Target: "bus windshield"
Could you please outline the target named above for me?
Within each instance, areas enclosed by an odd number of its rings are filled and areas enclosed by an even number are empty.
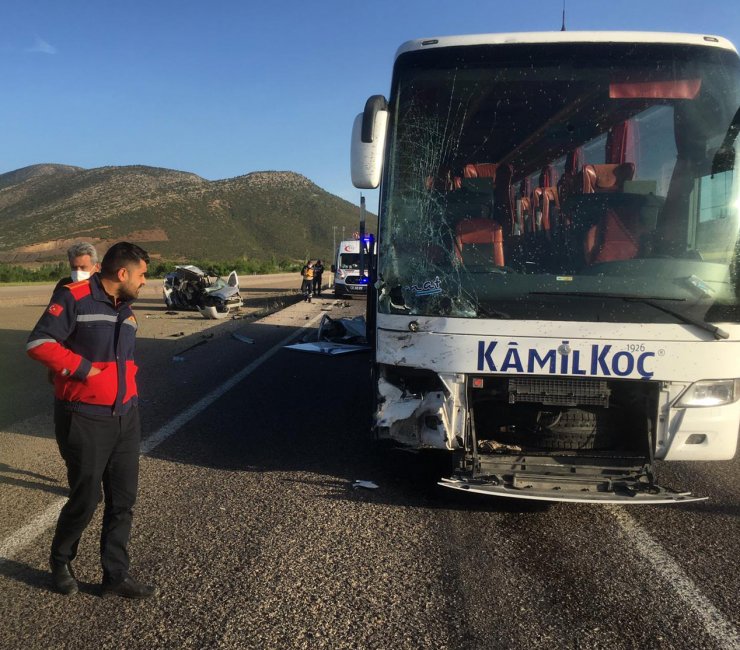
[[[737,172],[740,120],[740,65],[737,54],[726,49],[678,44],[610,43],[553,43],[449,47],[404,53],[397,59],[390,103],[390,139],[381,199],[378,309],[380,313],[459,317],[626,322],[671,322],[673,312],[704,321],[740,322],[740,176]]]

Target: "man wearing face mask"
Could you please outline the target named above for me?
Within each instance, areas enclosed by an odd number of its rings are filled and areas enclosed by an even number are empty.
[[[54,291],[56,291],[63,286],[70,283],[88,279],[93,274],[100,271],[100,265],[98,261],[97,251],[91,243],[85,242],[79,242],[70,247],[67,251],[67,254],[71,271],[71,275],[60,280],[55,286]]]
[[[55,291],[47,308],[30,335],[26,348],[30,357],[41,362],[55,373],[55,433],[59,449],[66,465],[70,491],[68,501],[61,510],[51,547],[50,562],[53,584],[58,592],[69,596],[79,590],[71,567],[82,533],[94,515],[103,487],[104,507],[100,549],[103,572],[102,595],[142,599],[154,595],[157,588],[137,582],[129,574],[129,558],[127,550],[138,483],[140,428],[134,350],[137,323],[131,305],[146,282],[145,275],[149,258],[146,252],[134,243],[120,242],[111,247],[103,258],[100,271],[89,278],[68,284]]]

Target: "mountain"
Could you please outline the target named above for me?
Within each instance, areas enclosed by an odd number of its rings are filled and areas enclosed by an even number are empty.
[[[22,263],[63,258],[67,247],[75,241],[91,241],[102,251],[114,241],[127,240],[140,244],[154,257],[177,260],[200,259],[226,259],[244,256],[253,259],[300,260],[309,257],[331,259],[335,225],[337,242],[343,229],[348,237],[359,228],[359,208],[319,187],[304,176],[291,172],[262,171],[224,180],[208,181],[192,173],[144,166],[107,167],[88,169],[63,165],[43,164],[23,168],[0,175],[0,261]],[[375,233],[377,219],[368,213],[368,230]]]

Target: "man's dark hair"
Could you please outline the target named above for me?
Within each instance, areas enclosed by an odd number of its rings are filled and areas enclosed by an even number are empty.
[[[108,278],[112,278],[116,276],[119,269],[126,267],[132,264],[138,265],[142,260],[148,264],[150,260],[148,253],[143,249],[137,245],[127,242],[118,242],[109,248],[103,258],[101,265],[101,275]]]

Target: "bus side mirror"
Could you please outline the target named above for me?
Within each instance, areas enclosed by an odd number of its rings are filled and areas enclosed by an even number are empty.
[[[331,266],[331,271],[332,273],[336,273],[336,269],[337,270],[335,265],[333,263]]]
[[[389,114],[386,99],[380,95],[376,95],[369,98],[366,104],[364,112],[356,117],[353,127],[351,149],[351,173],[353,185],[361,189],[376,189],[379,185],[382,172],[383,156],[386,138],[386,130]]]

